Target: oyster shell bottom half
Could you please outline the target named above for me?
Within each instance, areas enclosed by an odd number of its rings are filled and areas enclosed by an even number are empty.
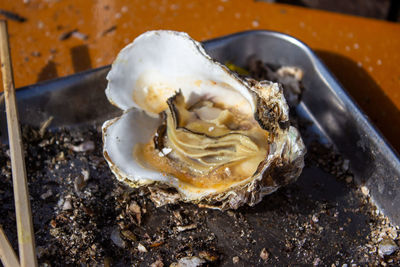
[[[174,200],[197,203],[202,206],[224,209],[235,209],[246,203],[251,206],[261,201],[262,197],[297,179],[304,165],[305,147],[297,129],[289,125],[288,107],[279,84],[266,81],[258,82],[251,79],[242,79],[209,56],[200,44],[192,39],[185,33],[169,31],[150,31],[141,35],[119,53],[107,77],[108,83],[106,94],[110,102],[124,111],[122,116],[106,121],[103,126],[104,155],[112,171],[118,179],[133,187],[149,186],[151,191],[174,189],[177,196]]]

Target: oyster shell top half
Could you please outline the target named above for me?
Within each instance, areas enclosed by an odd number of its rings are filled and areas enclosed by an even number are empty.
[[[245,203],[253,205],[259,202],[264,195],[272,193],[280,187],[296,180],[300,174],[304,165],[305,148],[298,131],[289,124],[288,107],[279,84],[266,81],[258,82],[251,79],[242,79],[208,56],[200,44],[192,39],[185,33],[169,31],[151,31],[142,34],[120,52],[107,77],[108,83],[106,94],[110,102],[124,111],[122,116],[105,122],[103,126],[104,155],[112,171],[118,179],[134,187],[147,185],[152,190],[167,190],[173,188],[178,192],[180,200],[222,209],[237,208]]]

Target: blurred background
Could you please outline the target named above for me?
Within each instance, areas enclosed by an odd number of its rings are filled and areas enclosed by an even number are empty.
[[[399,6],[400,8],[400,1],[396,0],[328,0],[265,0],[263,1],[274,3],[274,2],[295,5],[310,8],[312,8],[342,13],[372,18],[400,22]]]

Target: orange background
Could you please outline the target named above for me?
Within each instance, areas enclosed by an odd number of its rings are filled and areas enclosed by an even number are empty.
[[[72,74],[76,72],[109,64],[113,61],[119,50],[144,31],[156,29],[170,29],[188,32],[192,37],[200,41],[245,30],[256,29],[274,30],[289,34],[305,42],[317,53],[395,147],[400,152],[400,24],[326,12],[285,5],[246,0],[178,0],[174,1],[162,0],[154,0],[142,1],[138,0],[120,1],[113,0],[81,1],[66,0],[28,1],[2,0],[1,7],[27,18],[26,22],[9,21],[10,42],[16,88],[48,79]],[[61,35],[76,28],[81,34],[76,34],[65,40],[60,40]],[[81,38],[87,34],[87,39]]]

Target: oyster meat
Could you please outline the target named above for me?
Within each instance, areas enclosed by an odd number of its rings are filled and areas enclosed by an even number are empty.
[[[119,53],[107,77],[108,81],[106,92],[109,101],[124,111],[122,116],[105,122],[103,126],[104,155],[111,169],[118,179],[134,187],[146,185],[150,187],[151,192],[173,190],[177,197],[168,197],[167,202],[172,199],[196,203],[200,205],[222,209],[237,208],[244,204],[254,205],[260,201],[264,195],[272,193],[280,187],[296,180],[300,174],[304,165],[305,148],[298,131],[289,124],[288,107],[279,84],[266,81],[259,82],[252,79],[242,79],[222,65],[209,57],[200,44],[184,33],[169,31],[150,31],[141,35]]]

